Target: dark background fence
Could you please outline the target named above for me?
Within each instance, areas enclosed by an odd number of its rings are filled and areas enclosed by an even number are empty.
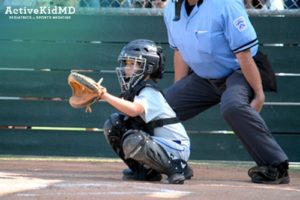
[[[122,46],[133,39],[144,38],[154,40],[163,46],[167,57],[166,72],[164,79],[159,83],[162,89],[173,83],[173,66],[172,52],[168,45],[166,32],[161,12],[147,14],[126,9],[112,10],[101,9],[99,10],[82,10],[66,19],[33,19],[13,19],[2,11],[0,17],[0,127],[0,155],[89,156],[114,157],[102,134],[102,126],[104,122],[114,109],[104,102],[94,105],[92,113],[86,113],[82,110],[72,109],[68,103],[71,91],[67,83],[67,77],[71,70],[79,70],[83,73],[96,79],[104,77],[104,85],[116,96],[119,92],[119,87],[114,70],[117,65],[117,57]],[[278,141],[286,151],[292,161],[300,161],[300,96],[299,92],[300,78],[300,17],[295,15],[277,16],[259,16],[255,15],[250,18],[257,30],[261,50],[267,54],[277,75],[279,89],[277,93],[267,93],[266,100],[262,115]],[[250,159],[240,143],[221,117],[218,105],[195,118],[184,123],[192,142],[192,154],[190,158],[200,160],[246,160]]]

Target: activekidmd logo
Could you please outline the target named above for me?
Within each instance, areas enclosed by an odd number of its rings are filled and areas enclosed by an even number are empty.
[[[59,6],[51,7],[40,7],[36,8],[20,7],[16,7],[6,6],[4,14],[9,16],[9,19],[35,19],[39,20],[48,19],[71,19],[71,16],[75,14],[76,12],[76,8],[74,7],[57,7]]]

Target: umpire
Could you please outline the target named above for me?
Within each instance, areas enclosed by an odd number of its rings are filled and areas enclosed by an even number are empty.
[[[253,59],[257,52],[258,46],[258,40],[255,30],[250,22],[242,0],[180,0],[176,1],[169,1],[164,13],[164,18],[168,33],[169,44],[174,50],[175,83],[164,91],[167,101],[175,110],[180,120],[187,120],[215,105],[221,103],[221,112],[226,121],[239,138],[243,145],[257,165],[249,169],[248,173],[253,183],[278,184],[289,183],[288,166],[288,157],[271,135],[270,131],[259,113],[262,109],[265,98],[259,71]]]

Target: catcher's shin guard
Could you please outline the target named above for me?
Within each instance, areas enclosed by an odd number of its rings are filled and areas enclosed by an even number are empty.
[[[127,122],[127,118],[125,115],[118,113],[113,113],[106,121],[104,124],[104,135],[107,141],[111,146],[115,152],[127,165],[132,171],[137,172],[142,171],[140,170],[144,167],[136,161],[132,159],[125,159],[125,158],[121,142],[121,139],[124,134],[129,128],[129,126]]]
[[[159,172],[167,175],[169,183],[176,184],[183,184],[185,179],[183,172],[181,160],[177,159],[178,160],[172,160],[162,147],[158,144],[153,141],[149,135],[142,131],[136,130],[130,130],[124,134],[122,140],[124,154],[125,158],[130,158],[142,163]]]

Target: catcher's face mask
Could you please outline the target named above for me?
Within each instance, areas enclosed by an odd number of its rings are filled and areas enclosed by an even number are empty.
[[[118,59],[120,63],[120,67],[117,67],[116,70],[117,75],[121,89],[121,93],[129,90],[130,89],[135,87],[140,81],[144,79],[146,70],[146,59],[144,58],[130,57],[122,57]]]

